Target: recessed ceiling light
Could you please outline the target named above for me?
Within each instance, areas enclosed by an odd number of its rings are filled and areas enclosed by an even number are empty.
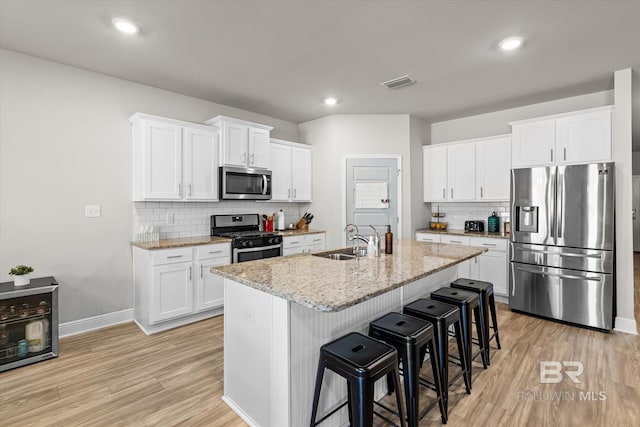
[[[338,101],[336,98],[332,97],[328,97],[324,99],[324,103],[329,106],[331,106],[336,105]]]
[[[524,40],[523,37],[517,36],[513,37],[510,37],[502,40],[499,44],[500,49],[504,51],[511,51],[517,49],[522,45]]]
[[[123,33],[128,34],[135,34],[139,32],[139,26],[129,20],[121,18],[113,18],[112,23],[116,29]]]

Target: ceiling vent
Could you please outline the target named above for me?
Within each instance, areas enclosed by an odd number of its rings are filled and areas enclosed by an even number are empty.
[[[397,78],[385,82],[379,83],[382,85],[390,89],[395,89],[406,86],[410,85],[416,82],[417,81],[407,75]]]

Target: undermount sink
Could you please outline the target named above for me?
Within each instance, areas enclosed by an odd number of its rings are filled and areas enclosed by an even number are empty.
[[[325,252],[311,254],[314,256],[325,258],[333,260],[351,260],[357,258],[353,251],[353,248],[347,248]]]

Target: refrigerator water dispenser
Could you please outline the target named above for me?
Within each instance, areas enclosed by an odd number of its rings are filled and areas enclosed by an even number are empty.
[[[538,233],[538,206],[516,206],[516,216],[517,214],[516,230],[514,231]]]

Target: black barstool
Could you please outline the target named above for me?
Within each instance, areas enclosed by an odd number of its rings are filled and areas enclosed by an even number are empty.
[[[490,364],[490,340],[495,339],[497,348],[501,349],[498,330],[493,284],[489,282],[482,281],[463,278],[460,278],[451,283],[451,287],[477,293],[479,296],[479,304],[485,332],[485,345],[487,356],[487,364]],[[491,316],[491,326],[489,322],[489,312]],[[490,329],[494,329],[490,337]]]
[[[408,426],[417,427],[419,421],[435,404],[439,404],[443,423],[448,422],[442,398],[440,374],[435,348],[433,328],[432,324],[424,320],[407,315],[393,312],[386,315],[370,323],[369,328],[369,335],[390,344],[397,350],[402,366],[402,374],[404,379],[405,397],[407,408]],[[419,403],[419,386],[420,382],[436,392],[436,399],[426,406],[422,414],[420,414]],[[434,381],[433,385],[418,376],[427,350],[429,351]]]
[[[460,310],[455,306],[428,299],[420,299],[404,306],[403,313],[428,321],[433,324],[436,346],[436,350],[440,375],[442,398],[444,405],[445,417],[448,418],[448,387],[461,377],[464,379],[467,394],[471,393],[471,384],[467,371],[470,369],[466,363],[465,347],[463,342],[460,318]],[[459,373],[449,380],[448,369],[449,358],[448,351],[448,330],[451,325],[454,325],[455,333],[459,356],[459,365],[461,369]]]
[[[403,407],[399,391],[398,360],[395,348],[384,343],[359,333],[353,332],[320,347],[320,354],[316,379],[310,427],[320,423],[346,405],[349,404],[349,420],[351,425],[357,427],[370,427],[373,423],[374,385],[377,380],[391,374],[394,387],[401,426],[405,426]],[[346,379],[348,384],[348,400],[316,422],[316,417],[325,367]],[[383,416],[376,414],[387,421],[392,423]]]
[[[483,367],[487,369],[486,358],[486,353],[484,347],[484,332],[480,315],[479,304],[479,299],[477,294],[459,289],[445,287],[437,290],[431,293],[431,298],[438,301],[453,305],[459,308],[460,312],[463,340],[465,344],[465,355],[467,359],[469,382],[472,385],[472,361],[479,353],[482,359]],[[474,354],[472,347],[472,316],[475,317],[479,351]]]

